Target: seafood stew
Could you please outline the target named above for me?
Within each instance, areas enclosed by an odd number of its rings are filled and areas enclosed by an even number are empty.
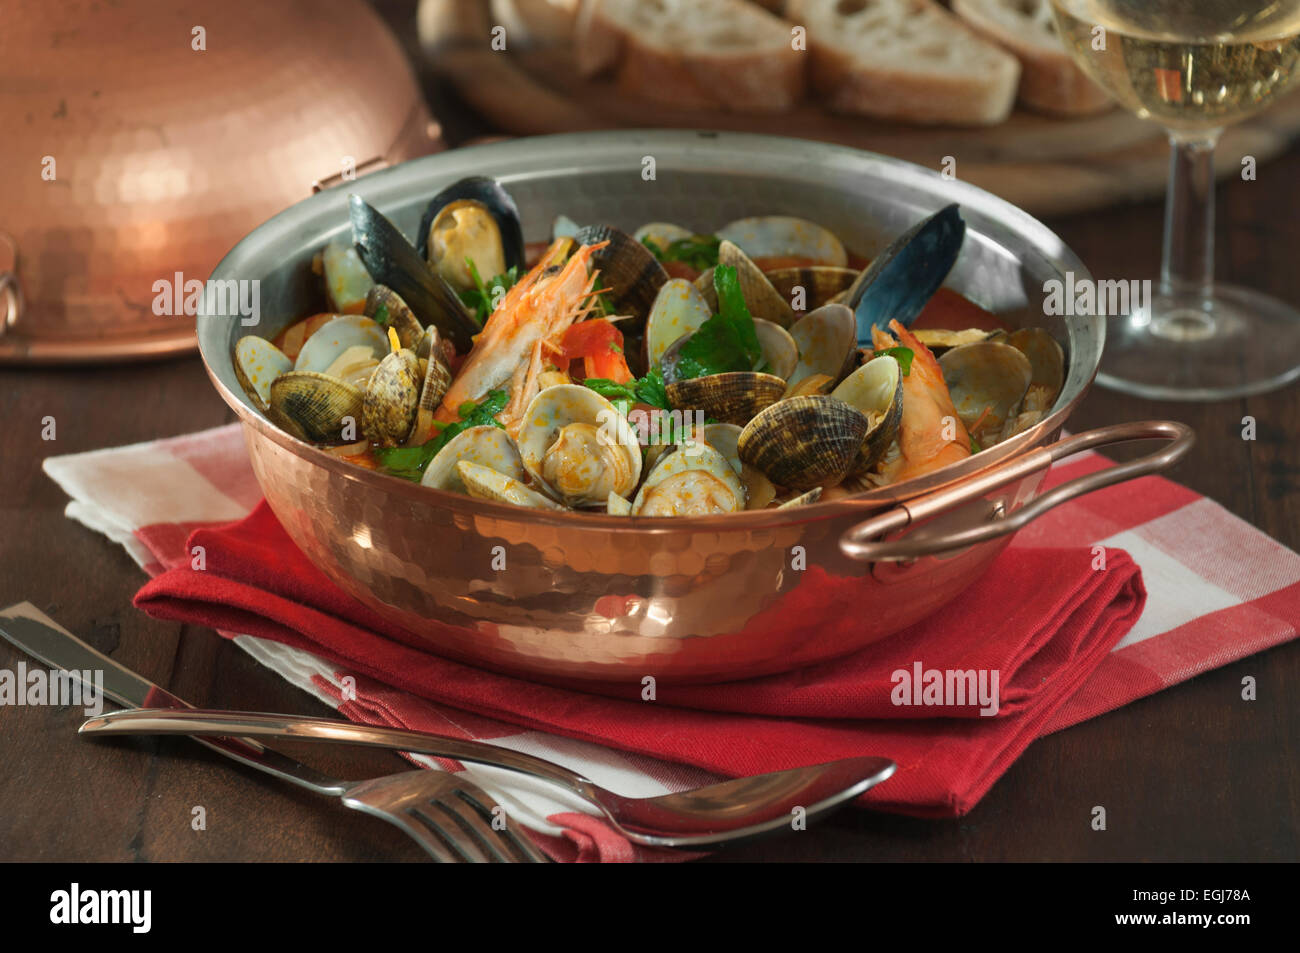
[[[836,235],[816,223],[789,216],[751,216],[700,235],[675,223],[649,222],[630,233],[558,218],[547,246],[528,253],[514,200],[496,181],[476,176],[451,185],[428,202],[415,244],[359,196],[349,198],[353,241],[334,240],[314,262],[331,310],[296,321],[272,340],[249,335],[235,342],[234,369],[249,398],[279,428],[349,462],[451,492],[538,509],[595,511],[628,516],[701,515],[803,505],[906,481],[974,455],[1034,426],[1051,412],[1064,387],[1065,355],[1055,337],[1040,327],[1007,331],[988,313],[940,286],[960,253],[965,225],[955,204],[915,224],[868,264],[852,255]]]

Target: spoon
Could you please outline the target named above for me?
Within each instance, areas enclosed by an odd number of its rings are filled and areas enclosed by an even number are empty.
[[[687,791],[646,798],[624,797],[601,787],[576,772],[537,757],[485,743],[329,719],[221,711],[158,709],[128,709],[89,719],[78,730],[85,735],[172,735],[277,738],[346,743],[450,758],[518,771],[557,784],[597,807],[620,833],[635,843],[659,847],[693,847],[725,843],[786,827],[802,808],[805,821],[824,814],[893,775],[897,764],[885,758],[857,757],[730,780]]]

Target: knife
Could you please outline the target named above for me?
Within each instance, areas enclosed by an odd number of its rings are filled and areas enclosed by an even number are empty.
[[[30,603],[24,602],[0,610],[0,636],[21,651],[50,667],[68,672],[86,688],[99,689],[97,684],[86,681],[85,672],[102,673],[102,694],[127,708],[192,709],[192,705],[99,652],[64,629]],[[193,737],[196,742],[236,761],[317,793],[342,796],[340,783],[252,739],[219,737]]]

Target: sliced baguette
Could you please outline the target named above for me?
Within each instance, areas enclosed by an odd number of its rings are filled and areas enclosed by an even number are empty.
[[[1017,59],[968,28],[961,20],[930,0],[790,0],[785,10],[788,21],[806,28],[812,57],[811,78],[824,104],[831,110],[925,123],[992,124],[1004,121],[1013,107],[1020,70]]]
[[[621,89],[633,95],[678,106],[752,112],[788,110],[804,93],[807,55],[793,48],[790,24],[743,0],[585,0],[579,12],[574,38],[578,70],[588,77],[613,69]]]
[[[1026,106],[1045,113],[1070,116],[1101,112],[1113,106],[1111,98],[1076,65],[1065,49],[1057,31],[1048,0],[952,0],[952,10],[979,32],[1002,45],[1019,59],[1022,67],[1018,98]]]

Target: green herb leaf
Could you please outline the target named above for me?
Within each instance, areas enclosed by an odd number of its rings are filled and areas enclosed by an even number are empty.
[[[972,455],[982,452],[982,448],[972,435],[969,439],[970,443],[970,451]]]
[[[762,354],[753,319],[745,303],[734,267],[721,265],[714,268],[713,279],[719,302],[719,313],[710,318],[678,349],[675,369],[676,379],[686,379],[733,371],[751,371],[762,360]]]
[[[664,410],[671,409],[660,369],[655,366],[643,378],[622,384],[603,378],[585,378],[583,384],[612,402],[626,401],[644,404]]]
[[[415,482],[419,482],[427,466],[447,443],[461,432],[475,426],[487,425],[503,427],[495,418],[505,407],[509,400],[509,393],[504,390],[495,390],[490,392],[477,404],[467,401],[458,408],[461,421],[445,426],[438,435],[421,446],[408,448],[377,448],[375,454],[385,472]]]
[[[386,324],[389,319],[389,312],[386,304],[381,304],[376,310],[372,320],[381,325]]]
[[[674,241],[665,248],[647,237],[641,240],[659,261],[680,261],[701,272],[718,264],[718,253],[721,241],[716,235],[695,235]]]
[[[510,289],[518,281],[518,266],[512,267],[502,274],[495,276],[485,283],[472,259],[466,258],[467,268],[476,287],[459,292],[460,297],[479,325],[483,326],[494,309],[497,297]]]
[[[915,355],[913,351],[909,348],[901,346],[889,348],[875,352],[875,356],[882,356],[886,355],[894,357],[898,361],[903,375],[905,376],[909,375],[912,362]]]

